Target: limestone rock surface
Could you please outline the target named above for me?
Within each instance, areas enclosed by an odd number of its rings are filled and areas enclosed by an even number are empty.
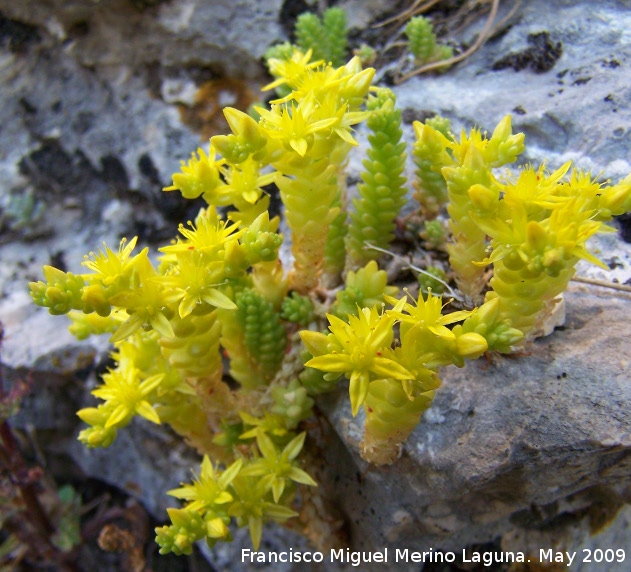
[[[612,518],[629,499],[629,471],[631,460],[631,425],[626,406],[631,398],[628,376],[630,362],[627,356],[629,297],[589,291],[582,287],[573,287],[567,296],[567,322],[563,329],[546,338],[535,341],[519,356],[498,356],[444,371],[443,384],[434,402],[406,444],[400,459],[391,468],[371,469],[358,460],[356,467],[362,474],[359,485],[351,474],[337,490],[339,502],[349,508],[357,546],[386,546],[426,550],[432,547],[459,553],[464,546],[487,543],[505,534],[522,534],[549,527],[556,533],[539,537],[549,543],[563,539],[563,520],[595,524],[600,510],[601,522]],[[345,399],[329,402],[326,407],[340,436],[356,451],[361,434],[360,419],[352,419]]]

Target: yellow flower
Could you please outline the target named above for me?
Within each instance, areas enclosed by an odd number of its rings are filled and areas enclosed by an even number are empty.
[[[232,203],[239,206],[239,201],[242,197],[247,203],[255,204],[264,192],[262,188],[274,182],[277,173],[273,172],[262,174],[260,173],[261,167],[260,163],[250,157],[238,165],[223,171],[228,184],[227,184],[224,190],[232,196]]]
[[[267,501],[268,491],[266,484],[256,477],[246,477],[239,474],[231,484],[234,491],[235,501],[228,507],[228,516],[235,516],[238,526],[249,526],[250,535],[254,550],[258,550],[261,542],[263,522],[269,519],[282,523],[289,518],[299,516],[296,512],[281,504],[277,504]]]
[[[270,437],[263,432],[257,432],[257,445],[263,456],[242,470],[241,475],[262,477],[261,481],[272,490],[274,502],[278,503],[285,489],[286,481],[289,480],[311,486],[317,486],[316,482],[304,471],[296,466],[294,461],[303,447],[306,433],[302,433],[290,441],[281,452],[274,444]]]
[[[233,133],[232,135],[217,135],[211,138],[211,146],[214,146],[223,156],[228,163],[237,164],[242,162],[254,155],[257,159],[264,155],[264,151],[267,141],[261,129],[256,121],[246,113],[233,108],[224,108],[224,115]]]
[[[285,420],[281,415],[265,412],[264,417],[259,419],[245,412],[238,412],[244,424],[253,427],[239,436],[240,439],[248,439],[253,438],[262,433],[269,433],[276,437],[282,437],[287,434],[287,430]]]
[[[93,395],[108,402],[113,408],[104,426],[107,429],[127,423],[136,414],[141,416],[156,424],[160,424],[160,418],[147,398],[160,384],[165,374],[154,375],[141,382],[139,378],[139,369],[129,368],[113,370],[103,376],[104,384],[92,392]]]
[[[297,106],[292,102],[291,107],[275,105],[272,106],[271,111],[258,107],[254,109],[262,116],[261,124],[270,138],[281,140],[287,149],[292,149],[302,157],[304,157],[312,143],[314,134],[329,129],[340,120],[336,117],[323,119],[313,121],[315,102],[313,97],[307,97]]]
[[[129,318],[119,326],[110,339],[111,342],[117,342],[125,339],[141,327],[148,325],[154,330],[167,337],[174,337],[174,332],[166,314],[170,313],[166,306],[165,293],[153,276],[133,288],[119,293],[110,299],[111,304],[126,310]]]
[[[237,307],[231,299],[220,291],[217,287],[223,284],[225,276],[223,261],[204,262],[203,258],[192,252],[179,255],[177,267],[173,269],[173,273],[165,276],[156,277],[155,281],[169,289],[164,298],[164,304],[179,303],[178,310],[180,318],[185,318],[200,304],[205,303],[218,308],[233,310]]]
[[[213,466],[208,456],[204,456],[201,466],[201,472],[198,478],[191,484],[182,484],[181,488],[170,490],[167,494],[190,502],[185,508],[190,511],[206,511],[213,508],[217,505],[225,505],[233,500],[233,496],[226,490],[241,469],[242,459],[238,460],[223,472],[216,470]]]
[[[500,220],[490,221],[479,225],[492,237],[491,244],[493,251],[488,258],[478,263],[482,266],[500,261],[510,270],[527,269],[531,276],[535,276],[545,272],[551,276],[557,276],[561,270],[573,264],[571,257],[584,259],[605,269],[607,267],[585,248],[587,240],[597,232],[611,231],[611,228],[594,219],[595,213],[591,211],[581,211],[577,208],[579,199],[571,198],[554,208],[548,218],[541,221],[528,220],[524,207],[517,205],[513,211],[513,218],[506,222]]]
[[[340,96],[334,91],[327,91],[318,100],[318,105],[316,111],[316,116],[323,119],[330,118],[335,119],[335,123],[332,124],[332,132],[336,134],[345,142],[355,146],[358,144],[351,134],[351,126],[361,123],[371,115],[371,111],[348,111],[348,104],[340,100]]]
[[[220,178],[220,174],[219,167],[224,163],[224,159],[216,160],[216,151],[211,144],[208,155],[199,147],[197,155],[193,152],[188,163],[181,162],[181,173],[177,173],[173,175],[173,185],[163,188],[164,191],[180,190],[184,198],[194,199],[203,194],[210,196],[213,194],[217,195],[215,199],[219,196],[215,191],[221,188],[222,184]],[[216,200],[212,200],[214,205]],[[223,204],[219,202],[216,204]]]
[[[139,266],[143,261],[148,260],[148,248],[143,249],[140,253],[135,256],[130,258],[132,252],[136,245],[137,237],[134,237],[127,245],[125,237],[122,239],[117,253],[113,252],[105,243],[98,253],[91,252],[89,256],[86,256],[82,265],[89,269],[100,277],[102,284],[107,287],[111,285],[123,277],[128,277],[132,270]],[[91,275],[84,275],[85,280],[91,278]]]
[[[272,58],[267,62],[271,74],[279,78],[263,87],[262,91],[270,90],[285,84],[288,84],[290,88],[295,89],[300,83],[306,72],[323,64],[322,60],[310,62],[312,55],[312,49],[304,53],[296,48],[291,57],[287,60],[283,59]]]
[[[327,65],[321,65],[316,68],[311,67],[303,72],[300,77],[295,80],[292,86],[293,91],[284,97],[270,101],[271,104],[285,104],[293,100],[298,103],[309,96],[314,97],[319,102],[328,94],[334,94],[337,98],[337,92],[343,79],[344,68],[335,68],[330,64]]]
[[[429,288],[426,300],[421,295],[414,305],[406,302],[407,295],[400,300],[385,295],[384,299],[396,307],[386,313],[401,321],[402,327],[401,338],[413,325],[417,328],[426,328],[436,336],[451,340],[455,339],[455,334],[445,326],[465,319],[472,313],[468,311],[459,311],[443,315],[442,310],[446,304],[442,304],[442,297],[433,295]]]
[[[350,379],[349,391],[353,415],[356,415],[368,392],[368,386],[371,379],[385,378],[408,379],[413,377],[409,371],[391,359],[383,356],[385,349],[389,348],[393,340],[394,317],[387,314],[381,314],[374,308],[359,308],[359,316],[349,315],[349,324],[333,315],[327,314],[331,333],[327,336],[316,332],[302,331],[300,335],[307,349],[315,356],[304,365],[328,372],[344,374]]]
[[[196,218],[195,223],[188,222],[190,229],[181,224],[178,230],[186,240],[181,240],[174,244],[158,249],[168,254],[175,254],[183,252],[197,251],[209,258],[217,259],[217,255],[224,250],[227,242],[238,239],[244,231],[238,231],[236,224],[229,225],[222,220],[214,206],[206,209],[202,209]]]
[[[536,218],[537,213],[547,212],[543,209],[552,209],[569,198],[567,194],[570,186],[561,182],[571,166],[570,160],[552,173],[547,175],[544,164],[538,170],[528,167],[521,171],[516,181],[502,186],[503,196],[503,203],[509,219],[514,208],[525,208],[531,220]]]

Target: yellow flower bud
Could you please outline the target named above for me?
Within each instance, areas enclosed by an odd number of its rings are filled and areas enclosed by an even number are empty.
[[[82,297],[82,301],[97,312],[98,316],[106,317],[110,315],[111,311],[111,306],[106,295],[104,288],[98,284],[95,284],[84,287]]]
[[[481,356],[489,348],[486,339],[479,334],[471,332],[472,333],[464,333],[456,338],[456,349],[459,355],[471,359],[475,359]]]
[[[476,207],[483,211],[493,211],[497,205],[499,198],[499,191],[495,191],[481,184],[474,184],[468,191],[469,197]]]

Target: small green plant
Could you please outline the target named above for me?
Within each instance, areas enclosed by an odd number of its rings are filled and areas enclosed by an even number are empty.
[[[341,66],[346,62],[348,47],[348,35],[346,15],[342,8],[332,7],[325,10],[321,17],[311,12],[302,13],[297,18],[294,32],[296,41],[296,45],[286,42],[271,46],[266,52],[264,58],[267,63],[277,60],[286,61],[291,59],[296,50],[311,54],[312,60],[330,63],[334,66]],[[374,57],[374,50],[368,46],[364,46],[363,56],[367,58]],[[281,95],[287,95],[283,88],[277,88],[277,92]]]
[[[346,265],[348,270],[355,270],[381,255],[377,249],[366,249],[365,244],[371,244],[379,248],[387,248],[394,238],[396,217],[406,201],[406,178],[404,172],[406,157],[406,147],[401,126],[401,110],[395,107],[395,96],[389,89],[381,88],[367,100],[366,107],[371,113],[366,122],[371,132],[369,139],[370,146],[363,164],[365,169],[361,174],[362,182],[358,187],[359,198],[354,200],[348,229],[347,244],[348,255]]]
[[[335,67],[343,65],[346,60],[348,37],[346,15],[343,9],[336,7],[332,7],[325,10],[321,18],[314,14],[309,12],[301,14],[296,21],[295,34],[298,47],[304,51],[312,50],[314,59],[332,63]]]
[[[12,192],[7,195],[4,205],[0,205],[0,232],[8,232],[17,234],[29,239],[36,238],[47,231],[42,229],[41,220],[46,209],[45,203],[36,197],[31,189],[26,189],[19,192]]]
[[[368,44],[363,42],[359,47],[353,50],[353,55],[358,56],[361,62],[364,67],[371,66],[374,64],[377,58],[378,54],[377,50]]]
[[[405,27],[405,34],[408,40],[408,49],[413,56],[417,66],[421,66],[436,61],[447,60],[453,56],[453,50],[450,46],[438,44],[436,38],[431,22],[426,18],[422,16],[417,16],[410,18]]]
[[[211,138],[209,150],[194,153],[165,191],[180,191],[184,198],[203,197],[207,205],[152,262],[147,247],[136,253],[136,238],[113,250],[106,246],[85,258],[83,275],[44,267],[44,281],[30,283],[32,299],[55,315],[69,314],[77,336],[111,332],[114,364],[93,394],[101,403],[78,412],[87,425],[78,438],[89,447],[107,447],[134,417],[168,424],[201,454],[201,467],[193,482],[170,491],[184,506],[169,510],[171,524],[156,529],[162,552],[189,553],[195,541],[231,540],[231,525],[249,527],[253,545],[258,548],[265,521],[285,522],[318,501],[304,449],[315,394],[336,390],[341,379],[347,380],[352,414],[366,413],[360,455],[378,466],[394,462],[440,385],[440,368],[450,365],[460,366],[488,351],[510,352],[538,333],[581,258],[601,265],[586,247],[590,236],[608,229],[606,221],[631,209],[631,175],[616,185],[603,185],[568,164],[550,174],[542,167],[508,171],[524,148],[524,134],[513,134],[510,117],[503,118],[490,137],[475,129],[456,138],[442,120],[414,124],[417,208],[450,218],[425,224],[428,239],[443,248],[448,227],[447,252],[456,287],[435,270],[420,280],[425,293],[398,292],[376,260],[376,253],[388,248],[408,189],[403,171],[406,154],[395,97],[388,89],[371,87],[374,71],[355,58],[343,66],[311,61],[311,54],[296,49],[268,62],[275,79],[266,89],[281,89],[284,96],[257,110],[258,120],[229,107],[224,112],[232,133]],[[369,147],[357,199],[348,205],[345,168],[349,154],[356,146],[354,127],[364,121],[370,130]],[[278,187],[292,244],[293,264],[285,269],[277,256],[283,237],[277,232],[279,221],[268,214],[269,198],[262,189],[272,182]],[[436,293],[439,285],[457,289],[467,308],[455,311]]]

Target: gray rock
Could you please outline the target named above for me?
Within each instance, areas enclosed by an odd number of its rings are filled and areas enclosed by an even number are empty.
[[[66,48],[81,65],[88,66],[104,66],[138,68],[154,65],[179,67],[194,66],[213,66],[217,70],[233,76],[250,77],[260,74],[259,59],[270,44],[282,34],[277,18],[282,1],[273,0],[262,3],[245,0],[230,1],[226,0],[214,1],[212,5],[196,0],[182,0],[174,2],[159,0],[76,0],[68,3],[62,0],[13,2],[7,0],[0,2],[0,9],[5,17],[40,28],[66,44]]]
[[[352,517],[356,546],[387,546],[422,550],[430,547],[457,551],[468,545],[489,542],[509,530],[541,526],[563,511],[549,507],[572,496],[592,494],[596,489],[608,492],[623,491],[629,484],[629,460],[631,452],[631,424],[625,409],[631,394],[626,383],[629,361],[625,353],[628,333],[626,316],[631,304],[629,296],[590,291],[582,287],[573,287],[567,297],[568,320],[564,329],[533,343],[519,356],[493,356],[490,362],[480,360],[461,369],[446,369],[436,399],[406,444],[401,458],[391,468],[373,469],[356,460],[356,466],[363,476],[358,486],[355,473],[347,475],[344,486],[337,488],[339,501]],[[352,419],[346,400],[337,396],[323,406],[351,450],[356,450],[361,432],[359,419]],[[537,515],[543,506],[553,511],[544,518]],[[625,493],[619,493],[617,509],[627,501]]]
[[[437,113],[452,118],[454,131],[476,125],[490,132],[504,115],[512,114],[514,130],[526,133],[527,160],[540,162],[546,160],[553,168],[572,158],[580,167],[613,177],[626,176],[631,170],[628,158],[631,142],[627,125],[631,95],[628,79],[631,54],[631,44],[628,39],[628,2],[612,0],[594,3],[533,0],[523,4],[509,22],[506,31],[463,62],[441,76],[414,78],[396,88],[400,107]],[[561,53],[558,59],[549,55],[550,47],[540,49],[549,56],[550,69],[543,69],[535,56],[524,58],[524,68],[519,71],[507,64],[498,65],[510,55],[523,54],[533,46],[533,37],[546,32],[552,45],[561,44]]]

